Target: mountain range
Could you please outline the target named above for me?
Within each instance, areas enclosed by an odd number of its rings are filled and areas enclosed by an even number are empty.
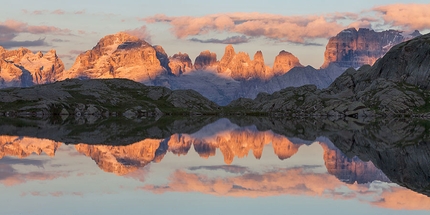
[[[80,54],[71,68],[66,70],[63,63],[54,50],[44,53],[33,53],[25,48],[10,51],[0,48],[0,88],[11,87],[26,87],[38,84],[50,83],[70,78],[88,79],[111,78],[124,78],[154,86],[163,86],[173,90],[180,89],[192,89],[220,105],[225,105],[238,98],[249,98],[254,99],[259,92],[272,93],[291,86],[296,87],[314,83],[320,89],[328,86],[349,67],[358,67],[365,64],[372,64],[381,57],[393,46],[401,42],[420,35],[418,31],[410,35],[405,35],[399,31],[392,30],[377,32],[367,29],[357,29],[351,28],[343,31],[330,39],[326,47],[324,63],[319,70],[309,66],[303,66],[297,57],[283,49],[274,60],[273,67],[266,65],[263,53],[258,50],[254,55],[252,60],[246,52],[236,52],[232,45],[228,45],[222,58],[218,60],[216,54],[207,50],[200,53],[193,63],[187,53],[179,53],[169,56],[161,46],[153,46],[145,41],[123,32],[103,37],[92,49]]]
[[[332,144],[330,140],[322,138],[314,142],[295,138],[289,138],[271,131],[259,131],[255,125],[241,127],[224,118],[204,126],[193,134],[177,133],[163,139],[149,138],[127,145],[122,146],[105,144],[95,145],[80,143],[75,145],[76,151],[93,159],[102,170],[120,175],[126,175],[153,162],[162,162],[164,156],[170,153],[176,155],[186,155],[193,150],[202,158],[210,158],[221,152],[224,159],[224,163],[230,165],[234,159],[244,158],[251,155],[258,159],[262,158],[263,150],[267,150],[270,144],[274,154],[281,160],[289,159],[295,155],[303,145],[319,144],[323,150],[323,158],[328,172],[344,182],[349,183],[367,183],[376,180],[389,181],[380,170],[375,167],[371,162],[364,162],[356,157],[349,158]],[[45,153],[53,158],[56,151],[61,147],[61,142],[45,139],[26,137],[0,135],[0,159],[6,156],[12,156],[21,158],[29,156],[34,153],[38,154]]]

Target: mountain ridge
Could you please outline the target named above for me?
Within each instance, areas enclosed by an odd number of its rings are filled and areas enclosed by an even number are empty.
[[[27,69],[25,64],[11,69],[11,65],[4,67],[0,73],[0,87],[27,87],[36,84],[50,83],[69,78],[89,79],[100,78],[125,78],[153,86],[163,86],[173,90],[182,89],[193,89],[220,105],[225,105],[238,98],[255,98],[259,92],[272,93],[290,86],[298,87],[312,83],[321,89],[327,87],[344,71],[350,66],[371,61],[356,61],[362,58],[374,60],[387,49],[387,41],[396,38],[400,41],[403,37],[399,31],[391,31],[377,32],[367,29],[347,29],[330,39],[325,54],[326,61],[320,69],[302,65],[297,57],[289,52],[283,50],[276,56],[272,67],[266,65],[262,51],[255,52],[253,61],[246,52],[235,52],[233,45],[226,45],[224,56],[218,61],[216,54],[206,50],[195,58],[194,65],[187,53],[179,53],[169,56],[164,50],[162,46],[157,45],[153,46],[145,41],[123,32],[103,37],[92,49],[78,55],[73,66],[69,70],[64,70],[64,64],[56,56],[52,73],[25,72],[35,69]],[[333,51],[333,43],[337,44],[350,37],[345,35],[356,35],[354,46],[347,49],[353,53],[347,56],[349,64],[344,61],[338,61],[336,57],[329,57],[334,55],[342,57],[346,49],[335,48],[336,53],[331,55],[329,50]],[[365,35],[371,35],[368,43],[378,51],[369,53],[370,57],[362,56],[356,53],[362,53],[361,49],[355,52],[353,48],[359,44],[367,44]],[[7,60],[3,60],[1,64],[7,64]],[[5,52],[4,49],[0,49],[0,53]],[[32,53],[26,49],[25,53]],[[43,55],[38,52],[36,56]],[[384,41],[378,44],[379,40]]]

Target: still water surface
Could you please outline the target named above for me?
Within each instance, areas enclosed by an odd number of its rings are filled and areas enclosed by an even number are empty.
[[[328,137],[315,135],[312,139],[279,134],[269,129],[259,129],[256,124],[239,125],[226,118],[211,121],[209,124],[201,126],[192,133],[173,133],[164,138],[146,138],[134,143],[120,146],[82,143],[67,144],[52,139],[33,137],[38,135],[0,135],[0,202],[3,214],[269,214],[430,214],[430,200],[425,189],[419,193],[392,182],[398,178],[389,177],[372,163],[371,159],[362,162],[357,156],[345,155]],[[0,127],[6,132],[6,127]]]

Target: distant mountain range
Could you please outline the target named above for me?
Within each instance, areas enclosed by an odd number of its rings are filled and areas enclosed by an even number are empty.
[[[251,60],[249,54],[242,52],[236,53],[232,45],[228,45],[222,58],[218,60],[216,54],[209,51],[203,51],[196,58],[193,64],[187,53],[180,53],[169,56],[161,46],[153,46],[145,41],[125,33],[120,33],[106,36],[100,40],[94,48],[79,55],[71,68],[65,71],[64,65],[53,49],[44,55],[40,52],[35,54],[25,48],[9,51],[0,47],[0,88],[9,87],[26,87],[38,84],[50,83],[69,78],[89,79],[104,78],[125,78],[144,83],[145,85],[164,86],[173,90],[180,89],[192,89],[220,105],[225,105],[234,100],[241,97],[254,99],[259,92],[272,93],[291,86],[297,87],[312,83],[319,88],[324,88],[328,86],[349,67],[359,67],[365,64],[372,64],[386,53],[392,46],[420,35],[418,31],[410,35],[404,35],[399,31],[392,30],[377,32],[367,29],[352,29],[345,30],[329,40],[326,49],[324,63],[320,69],[316,69],[310,66],[303,66],[293,54],[283,50],[276,57],[272,67],[267,66],[261,51],[257,51]]]

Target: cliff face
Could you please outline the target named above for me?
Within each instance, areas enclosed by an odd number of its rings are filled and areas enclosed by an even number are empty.
[[[0,88],[9,87],[27,87],[36,84],[52,83],[58,80],[64,71],[64,64],[58,57],[55,50],[51,50],[44,54],[40,52],[34,54],[30,50],[23,48],[8,51],[0,47]]]
[[[276,57],[274,62],[273,69],[273,76],[276,75],[282,75],[286,73],[295,67],[302,67],[304,66],[300,64],[299,59],[289,52],[282,50]]]
[[[192,62],[188,54],[184,53],[179,53],[177,54],[172,55],[174,56],[169,57],[169,63],[168,65],[171,70],[171,73],[175,75],[175,76],[179,76],[183,74],[184,73],[189,72],[193,70],[193,67]]]
[[[217,58],[216,53],[213,53],[207,50],[202,52],[201,52],[199,56],[197,56],[195,60],[194,67],[197,70],[204,70],[208,68],[208,67],[212,67],[217,65]]]
[[[324,143],[320,143],[323,148],[324,152],[323,156],[327,170],[331,174],[336,176],[340,180],[346,183],[352,184],[356,182],[360,184],[372,182],[376,180],[382,181],[389,182],[389,180],[380,169],[376,168],[372,162],[366,162],[362,161],[357,157],[349,158],[338,149],[335,147],[331,147]]]
[[[243,52],[236,53],[232,45],[228,45],[225,49],[225,53],[220,61],[217,69],[218,73],[223,73],[231,77],[236,80],[241,81],[252,79],[256,79],[265,80],[274,76],[272,69],[265,65],[264,59],[263,55],[261,51],[257,51],[254,56],[254,60],[251,60],[248,54]]]
[[[160,140],[152,139],[148,139],[126,146],[117,146],[95,145],[78,144],[75,147],[77,151],[93,159],[101,169],[107,172],[111,172],[120,175],[124,175],[131,172],[136,171],[138,168],[146,166],[147,164],[155,159],[155,153],[158,148],[160,144]]]
[[[420,35],[418,31],[411,35],[403,36],[400,31],[391,30],[380,32],[376,32],[372,30],[359,28],[358,32],[354,27],[343,31],[330,39],[326,47],[326,50],[324,54],[324,63],[320,68],[327,68],[332,63],[336,64],[341,67],[352,67],[357,68],[366,64],[373,65],[374,62],[390,50],[390,48],[397,44],[410,39],[418,35]]]
[[[10,136],[0,136],[0,159],[6,156],[14,156],[20,158],[27,157],[34,153],[39,155],[43,152],[52,157],[54,156],[56,151],[61,145],[62,143],[46,139],[42,139],[26,137]]]
[[[100,168],[107,172],[111,172],[119,175],[123,175],[134,171],[146,165],[151,162],[160,162],[167,152],[177,155],[187,155],[192,146],[201,157],[206,158],[215,155],[217,149],[219,149],[224,157],[225,164],[231,164],[235,157],[242,158],[248,156],[251,150],[255,158],[260,159],[265,146],[271,143],[273,147],[274,152],[281,160],[289,158],[296,154],[301,144],[294,144],[282,135],[278,135],[271,132],[258,132],[246,129],[234,130],[219,132],[209,137],[195,137],[185,134],[175,134],[165,139],[147,139],[130,145],[124,146],[93,145],[79,144],[75,146],[78,152],[90,157],[95,161]]]
[[[328,88],[320,90],[315,86],[308,85],[296,88],[285,88],[270,95],[262,93],[253,100],[240,99],[232,102],[229,106],[234,109],[244,109],[259,112],[280,112],[291,115],[301,115],[306,114],[341,117],[348,116],[352,117],[387,116],[421,115],[426,117],[430,116],[429,104],[430,90],[430,33],[393,46],[389,52],[372,66],[366,65],[357,70],[350,68],[340,75]]]
[[[163,65],[167,67],[168,61],[167,55],[164,56],[164,50],[160,47],[155,48],[146,42],[128,34],[124,33],[119,33],[114,35],[110,35],[102,38],[94,48],[83,53],[78,56],[73,66],[67,72],[63,78],[126,78],[136,81],[143,82],[154,79],[156,77],[168,73],[168,71]]]
[[[216,154],[216,150],[219,149],[224,157],[224,162],[227,164],[231,164],[235,157],[242,158],[247,156],[252,150],[252,153],[256,159],[260,159],[262,155],[263,149],[265,146],[271,143],[275,153],[281,160],[289,158],[295,154],[296,154],[301,144],[295,144],[293,143],[283,136],[275,134],[271,132],[257,132],[245,129],[241,129],[237,130],[233,130],[218,133],[213,136],[205,138],[198,138],[188,135],[172,135],[167,141],[169,151],[177,155],[186,155],[193,145],[195,151],[201,156],[199,157],[207,158]]]

